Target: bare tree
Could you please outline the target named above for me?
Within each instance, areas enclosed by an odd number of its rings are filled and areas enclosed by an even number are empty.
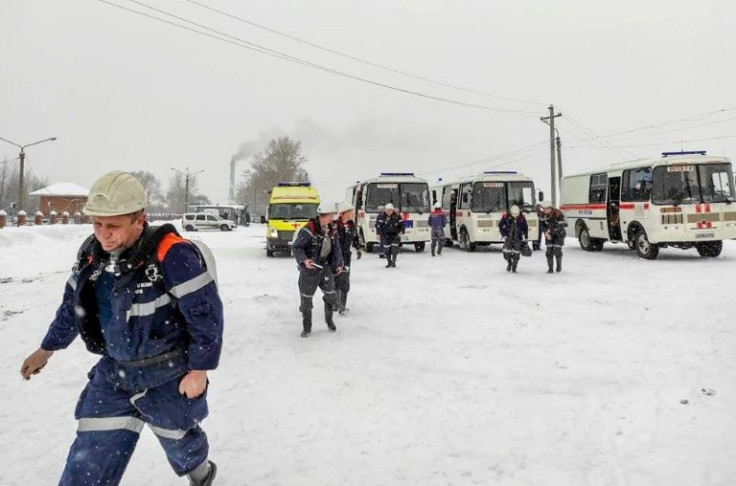
[[[252,168],[243,172],[243,178],[238,185],[236,197],[240,204],[248,205],[251,215],[264,214],[268,199],[265,193],[275,186],[279,181],[302,182],[308,180],[308,175],[302,166],[307,162],[307,158],[302,154],[300,141],[294,141],[286,136],[271,140],[265,150],[254,155],[251,164]]]
[[[8,161],[6,158],[0,165],[0,209],[7,210],[18,198],[19,178],[19,169],[13,160]],[[26,173],[24,180],[24,199],[25,203],[23,208],[15,208],[18,210],[23,209],[30,213],[35,212],[38,208],[38,198],[29,198],[28,194],[45,186],[48,185],[47,179],[38,177],[33,173]]]
[[[189,178],[188,190],[185,177],[182,174],[177,172],[170,178],[168,189],[166,193],[166,202],[168,206],[168,211],[172,213],[183,213],[187,212],[187,196],[189,205],[196,204],[209,204],[209,199],[204,195],[199,192],[197,175],[190,175]]]
[[[146,171],[135,171],[130,173],[140,181],[147,195],[148,201],[147,208],[149,208],[160,206],[164,200],[162,190],[162,183],[157,179],[153,173]]]

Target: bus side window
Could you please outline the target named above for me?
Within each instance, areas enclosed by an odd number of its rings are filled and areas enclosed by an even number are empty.
[[[640,202],[649,200],[651,196],[651,168],[639,168],[639,169],[624,170],[622,180],[621,200],[631,202]]]
[[[606,201],[607,177],[607,173],[603,173],[599,174],[593,174],[590,178],[589,203],[598,203]]]
[[[470,208],[471,202],[471,198],[472,184],[466,184],[468,183],[462,185],[460,189],[461,191],[461,195],[460,200],[459,207],[466,209]]]
[[[356,210],[358,210],[362,209],[363,205],[363,195],[362,191],[358,190],[354,199],[355,199],[355,204]]]

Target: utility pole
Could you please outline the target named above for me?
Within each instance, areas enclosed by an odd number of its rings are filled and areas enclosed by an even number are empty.
[[[196,172],[190,173],[188,167],[186,167],[186,173],[174,168],[170,169],[185,176],[185,202],[184,213],[186,213],[188,209],[189,189],[189,182],[190,178],[205,171],[201,170]]]
[[[551,179],[551,201],[553,206],[557,208],[557,188],[558,180],[555,156],[556,149],[554,119],[563,115],[560,113],[555,114],[555,109],[553,105],[549,105],[549,116],[540,118],[542,121],[550,126],[550,157]],[[557,149],[559,152],[559,145],[557,145]],[[560,174],[561,172],[561,166],[560,168]]]
[[[57,137],[52,137],[25,145],[21,145],[1,137],[0,140],[4,141],[17,147],[20,149],[19,159],[20,163],[19,169],[19,178],[18,201],[17,207],[19,211],[23,209],[25,195],[24,186],[24,170],[25,152],[25,148],[43,143],[49,141],[55,141]]]

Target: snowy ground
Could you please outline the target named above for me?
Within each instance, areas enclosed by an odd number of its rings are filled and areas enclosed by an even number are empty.
[[[727,242],[722,258],[702,260],[695,251],[664,250],[657,261],[643,261],[621,246],[609,246],[601,253],[584,253],[568,238],[562,275],[547,275],[541,252],[521,261],[519,275],[507,274],[498,249],[469,254],[450,247],[438,258],[405,250],[399,256],[397,269],[386,269],[374,253],[355,263],[349,317],[337,320],[338,332],[330,335],[321,321],[321,306],[315,305],[315,330],[309,339],[300,339],[296,264],[291,258],[265,258],[263,225],[226,233],[197,233],[215,252],[226,315],[225,345],[220,369],[211,375],[210,418],[203,424],[211,439],[211,456],[219,465],[218,485],[563,485],[655,485],[736,485],[736,340],[733,315],[736,242]],[[4,389],[0,418],[0,486],[56,485],[75,431],[73,408],[95,358],[84,351],[81,341],[54,356],[43,373],[24,383],[18,371],[25,356],[37,347],[56,309],[77,248],[91,227],[54,227],[0,229],[0,341],[3,345],[0,375]],[[130,486],[187,484],[173,475],[153,434],[145,429],[122,484]]]

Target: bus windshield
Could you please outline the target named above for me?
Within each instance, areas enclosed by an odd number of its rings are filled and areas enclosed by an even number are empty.
[[[501,182],[475,182],[473,189],[470,209],[474,212],[483,212],[487,213],[494,212],[504,212],[506,209],[505,183]]]
[[[365,209],[367,213],[376,213],[382,210],[386,203],[392,203],[398,212],[410,212],[425,213],[429,212],[429,192],[427,183],[396,183],[372,183],[368,185],[367,189]]]
[[[509,206],[517,205],[522,211],[529,212],[533,211],[535,205],[534,190],[534,186],[532,182],[476,182],[473,187],[471,207],[471,211],[488,213],[495,212],[505,212]]]
[[[269,219],[278,220],[308,220],[317,216],[317,209],[318,205],[313,203],[278,203],[269,206]]]
[[[736,200],[734,193],[732,170],[730,164],[691,164],[687,165],[675,165],[655,167],[653,175],[653,185],[652,202],[656,204],[688,204],[708,202],[730,202]]]
[[[508,194],[508,202],[509,206],[517,205],[522,212],[529,212],[533,211],[535,207],[534,186],[532,182],[507,182]]]

